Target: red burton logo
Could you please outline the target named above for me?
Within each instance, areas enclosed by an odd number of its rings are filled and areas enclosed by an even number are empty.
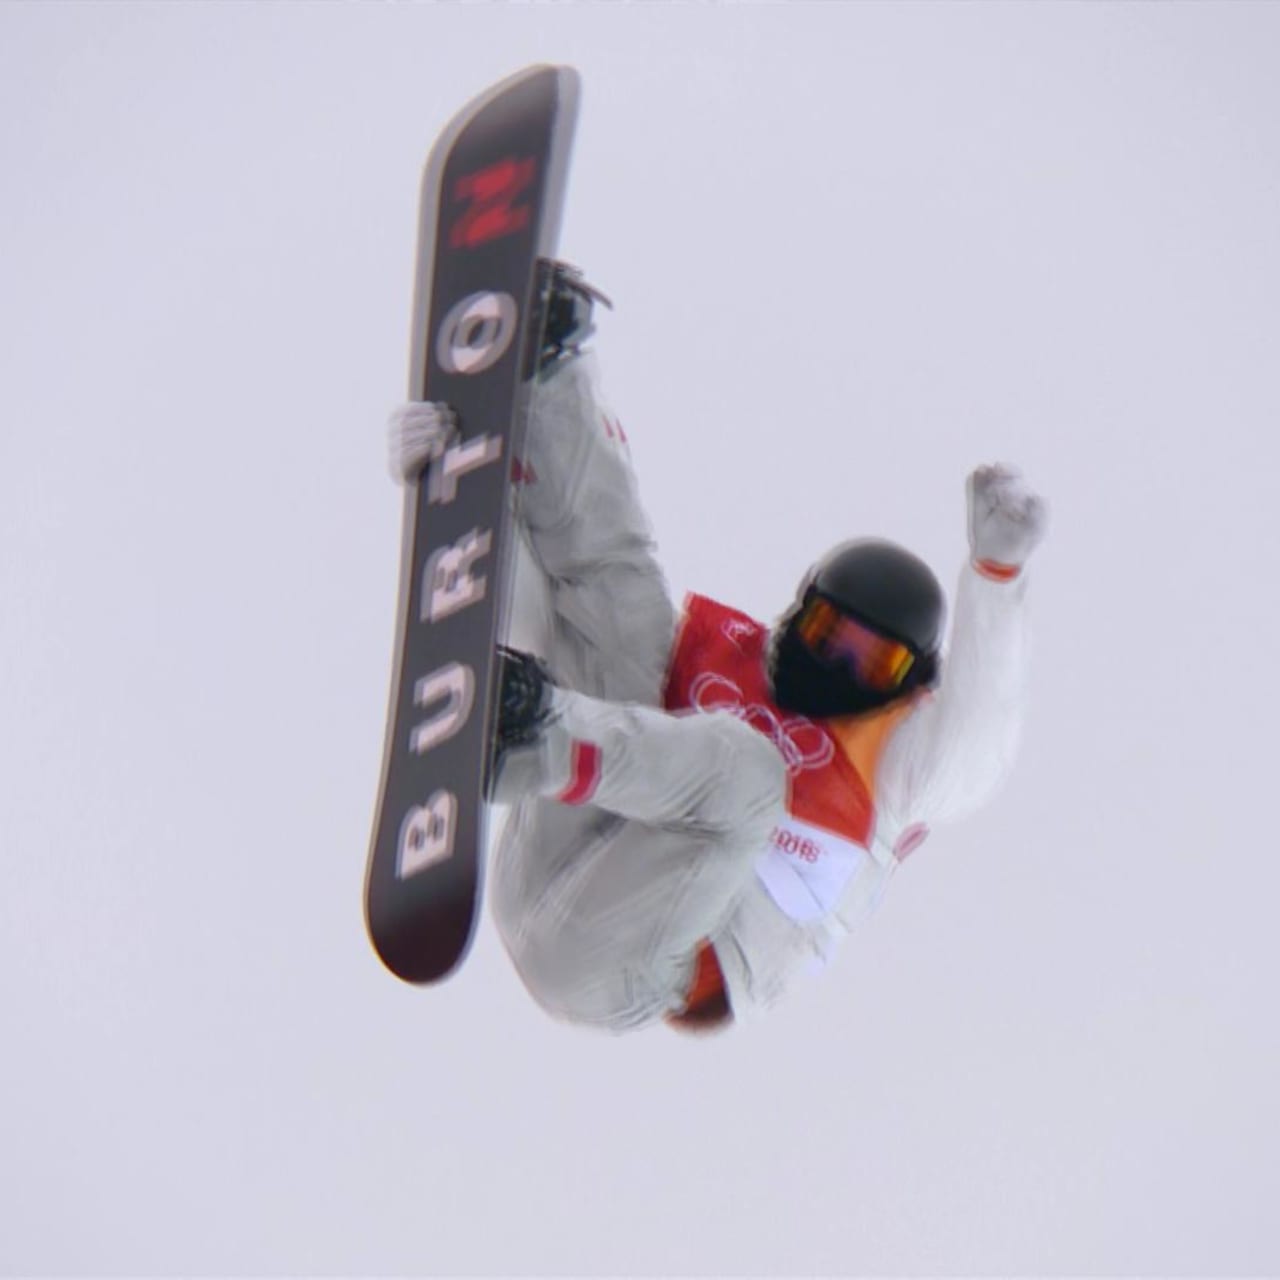
[[[814,840],[777,826],[770,837],[772,845],[786,855],[796,857],[809,864],[816,863],[822,852],[821,846]]]

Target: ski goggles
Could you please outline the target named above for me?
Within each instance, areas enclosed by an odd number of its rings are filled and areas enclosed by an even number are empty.
[[[815,595],[802,606],[796,622],[796,633],[807,649],[824,664],[848,669],[860,685],[879,693],[889,693],[900,689],[916,663],[916,655],[907,645],[872,629],[838,610],[825,598]]]

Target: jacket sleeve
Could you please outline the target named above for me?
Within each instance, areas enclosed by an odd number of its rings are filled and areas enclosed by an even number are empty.
[[[886,835],[893,839],[910,825],[943,822],[964,816],[984,805],[1008,773],[1016,754],[1026,699],[1029,650],[1026,571],[1012,583],[989,581],[966,563],[958,582],[950,640],[938,686],[895,731],[885,751],[877,781],[877,807]]]

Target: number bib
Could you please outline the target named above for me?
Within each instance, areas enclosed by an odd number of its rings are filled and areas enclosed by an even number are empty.
[[[858,876],[869,872],[875,861],[865,849],[830,832],[790,817],[773,830],[769,846],[757,864],[757,875],[774,902],[789,918],[804,924],[825,917],[833,911]]]

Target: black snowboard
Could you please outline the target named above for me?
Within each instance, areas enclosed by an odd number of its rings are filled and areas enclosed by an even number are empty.
[[[453,971],[468,951],[479,911],[485,830],[484,784],[496,711],[494,649],[510,596],[512,552],[509,493],[513,466],[519,461],[546,306],[546,274],[537,265],[555,254],[578,97],[578,74],[568,67],[527,68],[473,101],[448,126],[431,152],[423,176],[409,399],[447,402],[458,414],[458,434],[406,493],[397,634],[382,776],[365,884],[365,919],[375,950],[391,972],[411,983],[432,983]]]

